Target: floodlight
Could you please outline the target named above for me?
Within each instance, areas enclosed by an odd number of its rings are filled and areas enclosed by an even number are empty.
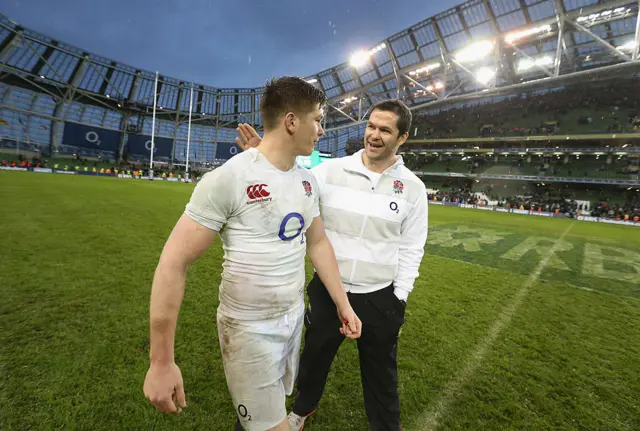
[[[493,79],[496,74],[495,70],[487,67],[483,67],[479,69],[476,72],[475,76],[477,81],[482,84],[485,85],[492,79]]]
[[[538,27],[532,28],[525,30],[512,32],[505,36],[505,41],[510,44],[517,40],[531,35],[550,32],[552,28],[550,25],[546,25]]]
[[[425,66],[421,68],[409,72],[409,75],[414,76],[418,75],[422,73],[427,73],[433,70],[437,69],[441,66],[440,63],[434,63]]]
[[[592,21],[592,22],[600,18],[605,19],[610,19],[612,15],[622,15],[626,14],[632,10],[625,7],[620,7],[612,10],[606,10],[588,15],[589,16],[581,16],[576,19],[576,22],[581,23],[581,22]]]

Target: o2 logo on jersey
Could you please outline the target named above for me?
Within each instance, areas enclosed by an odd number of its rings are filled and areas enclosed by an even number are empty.
[[[301,235],[301,239],[300,243],[303,244],[304,242],[304,235],[302,231],[305,225],[304,217],[300,213],[293,212],[286,215],[280,225],[279,232],[279,238],[284,241],[291,241]],[[292,219],[296,219],[300,222],[300,226],[294,234],[290,236],[287,236],[286,231],[287,225]]]

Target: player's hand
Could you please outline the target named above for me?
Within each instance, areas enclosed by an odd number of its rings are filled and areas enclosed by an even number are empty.
[[[256,148],[260,143],[262,139],[251,125],[243,123],[237,127],[237,131],[239,136],[235,138],[237,144],[244,152],[250,148]]]
[[[163,365],[152,364],[147,372],[144,384],[144,389],[145,397],[159,410],[166,413],[179,414],[186,405],[186,401],[181,372],[178,366],[174,363]]]
[[[343,308],[338,307],[338,316],[342,322],[342,326],[340,329],[341,334],[348,338],[353,339],[358,339],[361,335],[362,327],[362,323],[358,317],[353,310],[350,304],[342,307]]]

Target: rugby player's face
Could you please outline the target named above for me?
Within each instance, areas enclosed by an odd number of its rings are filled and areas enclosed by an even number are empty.
[[[299,129],[296,140],[298,144],[299,150],[301,155],[307,156],[312,154],[320,138],[325,134],[321,124],[325,114],[318,103],[311,112],[302,116]]]
[[[397,125],[399,119],[398,115],[392,112],[379,110],[374,110],[371,114],[365,132],[365,154],[367,158],[373,161],[384,161],[395,157],[398,147],[404,143],[407,137],[407,133],[399,137],[399,131]]]

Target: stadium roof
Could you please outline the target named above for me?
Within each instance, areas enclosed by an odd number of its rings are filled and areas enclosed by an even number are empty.
[[[329,127],[346,127],[360,122],[373,103],[386,98],[399,97],[415,108],[473,96],[513,90],[523,86],[582,76],[594,70],[639,69],[638,54],[640,46],[639,4],[637,0],[472,0],[424,20],[354,55],[351,60],[305,78],[326,91],[332,107],[327,118]],[[55,100],[76,101],[115,110],[150,113],[153,106],[155,73],[147,71],[96,55],[25,28],[0,14],[0,81],[50,94]],[[157,93],[158,117],[183,122],[189,109],[190,87],[194,87],[194,122],[222,127],[239,122],[261,123],[257,114],[262,88],[218,88],[160,75]]]

